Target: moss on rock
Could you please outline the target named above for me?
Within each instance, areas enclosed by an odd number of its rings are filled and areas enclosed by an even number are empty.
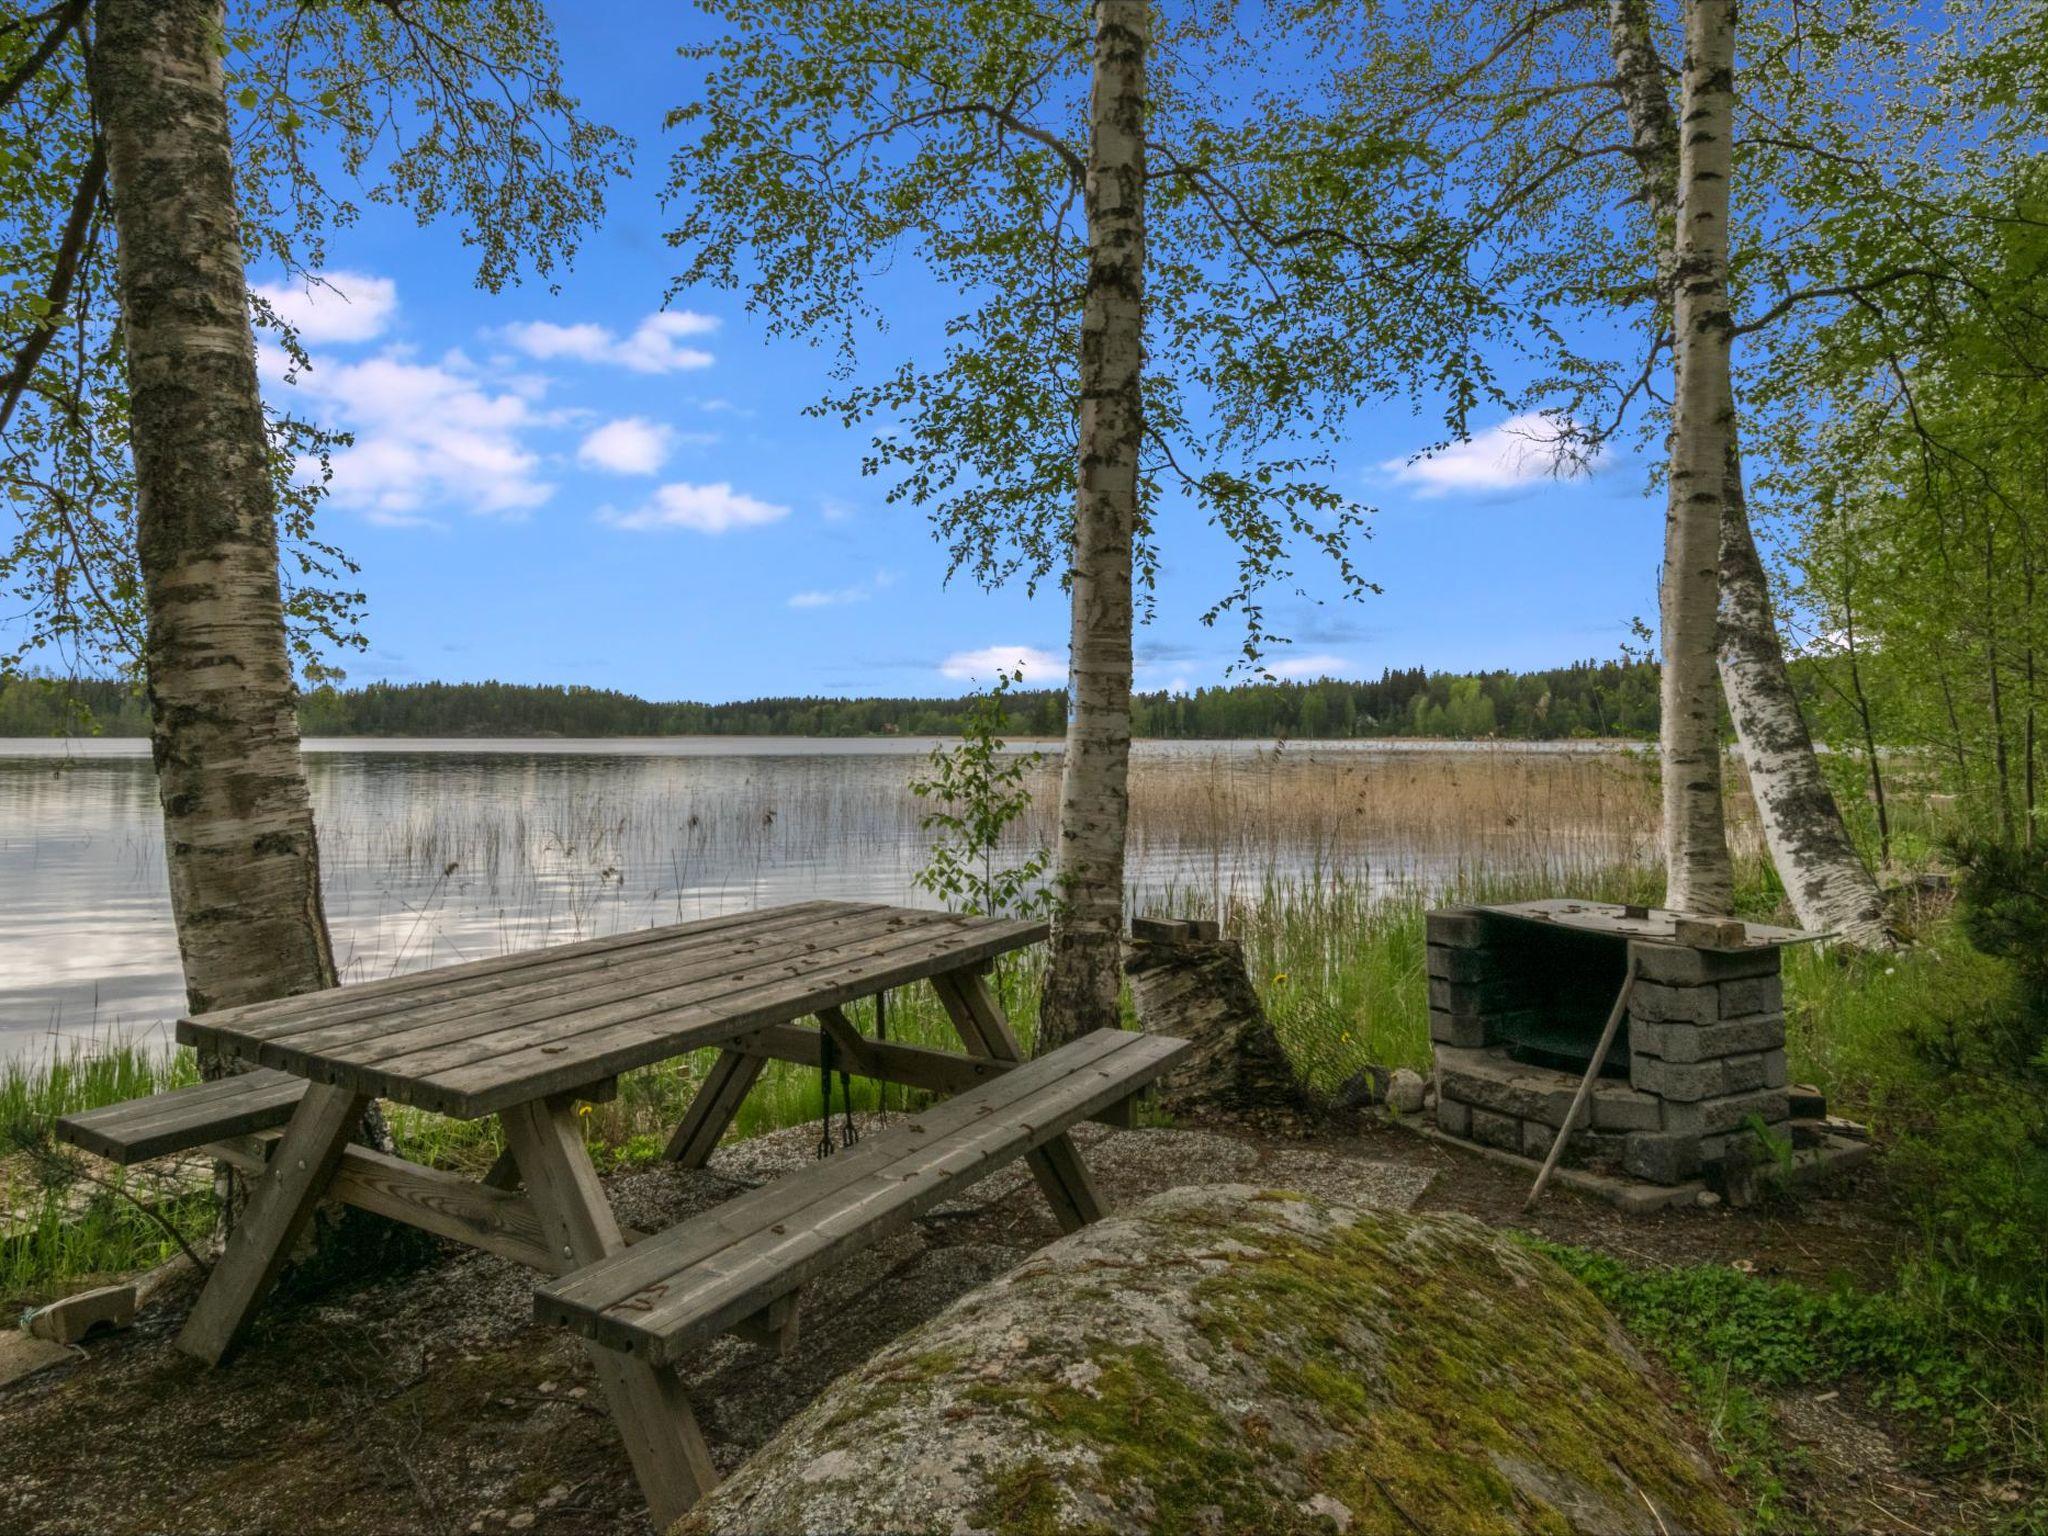
[[[1187,1532],[1356,1533],[1723,1533],[1738,1529],[1728,1497],[1647,1369],[1594,1297],[1550,1260],[1465,1218],[1374,1213],[1245,1185],[1174,1190],[1062,1241],[958,1303],[836,1383],[677,1527],[691,1536],[772,1531],[983,1531],[1008,1536]]]

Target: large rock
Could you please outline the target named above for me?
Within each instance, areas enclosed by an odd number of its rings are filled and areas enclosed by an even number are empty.
[[[1717,1481],[1647,1370],[1596,1300],[1551,1261],[1465,1218],[1371,1212],[1243,1184],[1173,1189],[1053,1245],[955,1304],[833,1384],[677,1527],[679,1533],[970,1532],[1177,1536],[1181,1533],[1581,1532],[1612,1536],[1734,1532],[1738,1524]]]

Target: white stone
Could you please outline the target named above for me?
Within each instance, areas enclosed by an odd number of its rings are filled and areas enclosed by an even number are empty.
[[[1387,1092],[1387,1102],[1390,1108],[1401,1114],[1419,1114],[1423,1108],[1426,1085],[1420,1074],[1408,1068],[1399,1068],[1390,1076]]]

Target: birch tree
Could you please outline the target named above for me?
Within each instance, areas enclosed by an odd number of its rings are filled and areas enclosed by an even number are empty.
[[[720,3],[726,35],[694,53],[710,67],[702,99],[673,117],[691,135],[671,166],[682,286],[708,283],[743,289],[770,329],[835,345],[843,381],[816,410],[876,431],[865,466],[888,481],[888,500],[927,511],[957,575],[1070,588],[1073,673],[1054,960],[1041,1042],[1116,1022],[1132,628],[1148,614],[1164,548],[1193,517],[1222,530],[1238,555],[1233,582],[1209,601],[1205,621],[1238,620],[1248,666],[1282,642],[1265,610],[1269,591],[1296,586],[1299,550],[1324,556],[1345,596],[1373,590],[1355,560],[1367,510],[1333,481],[1341,421],[1362,401],[1438,392],[1452,434],[1476,404],[1503,398],[1477,343],[1482,333],[1515,344],[1522,328],[1473,273],[1431,176],[1416,174],[1409,151],[1334,99],[1338,63],[1308,31],[1266,95],[1248,103],[1229,81],[1229,62],[1251,56],[1229,7],[1146,9],[1132,0],[1096,4]],[[870,289],[876,274],[909,261],[950,304],[943,348],[875,369],[890,321]]]
[[[1717,665],[1767,844],[1801,923],[1863,945],[1889,945],[1883,896],[1852,838],[1812,738],[1786,658],[1779,608],[1758,549],[1743,471],[1744,413],[1767,453],[1767,483],[1815,422],[1799,405],[1806,336],[1848,310],[1898,331],[1898,309],[1965,286],[1953,249],[1957,203],[1944,181],[1988,144],[1981,107],[1965,108],[1967,59],[2029,35],[2025,4],[1999,3],[1931,32],[1861,0],[1783,7],[1762,0],[1743,9],[1741,28],[1756,61],[1741,77],[1731,201],[1728,334],[1746,353],[1726,430],[1733,453],[1722,479]],[[1670,424],[1672,401],[1657,388],[1663,351],[1671,345],[1680,147],[1665,40],[1683,31],[1684,10],[1636,0],[1565,0],[1510,9],[1433,6],[1411,27],[1392,26],[1358,79],[1444,156],[1461,162],[1473,218],[1519,257],[1500,268],[1531,310],[1553,316],[1550,333],[1566,339],[1531,395],[1551,407],[1567,460]],[[1633,352],[1596,357],[1580,342],[1615,312],[1642,317]]]
[[[337,978],[323,906],[311,800],[301,760],[278,577],[277,512],[250,319],[215,0],[98,0],[90,82],[106,148],[108,184],[119,241],[118,293],[136,487],[136,562],[144,603],[144,664],[152,724],[152,750],[164,816],[172,904],[191,1009],[196,1013],[332,986]]]
[[[1733,906],[1733,874],[1724,821],[1718,683],[1715,665],[1721,534],[1734,449],[1728,256],[1730,185],[1733,173],[1735,19],[1733,0],[1684,0],[1685,33],[1671,304],[1675,354],[1666,530],[1660,592],[1662,676],[1660,749],[1668,905],[1682,911],[1725,915]]]
[[[1041,1005],[1039,1050],[1054,1047],[1084,1030],[1114,1025],[1119,1006],[1133,675],[1133,590],[1143,419],[1146,156],[1146,52],[1150,42],[1150,0],[1096,0],[1084,200],[1087,252],[1080,339],[1077,496],[1070,575],[1069,719],[1062,769],[1057,878],[1061,899],[1054,913],[1051,965]]]
[[[327,440],[261,400],[245,264],[253,252],[315,281],[327,234],[357,212],[311,166],[318,131],[353,176],[382,158],[387,176],[369,194],[466,218],[487,285],[564,257],[619,159],[615,135],[583,123],[562,91],[542,17],[521,0],[417,8],[407,3],[315,8],[266,0],[227,11],[219,0],[93,0],[7,16],[0,42],[15,49],[0,99],[0,148],[22,198],[7,207],[4,248],[15,279],[0,418],[0,466],[16,525],[0,573],[28,603],[12,665],[42,649],[135,667],[147,685],[174,909],[190,1006],[196,1013],[334,984],[310,799],[298,751],[295,669],[319,671],[328,646],[351,642],[358,595],[329,584],[353,569],[311,526],[321,484],[297,473]],[[308,361],[287,329],[279,337],[299,367]]]

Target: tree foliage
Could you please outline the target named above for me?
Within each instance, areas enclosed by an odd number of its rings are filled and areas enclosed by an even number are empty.
[[[772,332],[807,337],[837,350],[841,383],[815,410],[875,430],[865,469],[888,480],[890,499],[926,509],[958,572],[985,583],[1061,577],[1071,525],[1085,240],[1079,217],[1088,32],[1086,4],[954,4],[706,0],[724,36],[691,52],[708,70],[702,97],[671,115],[689,137],[672,161],[670,191],[684,211],[670,238],[684,256],[677,282],[740,288]],[[1345,419],[1363,402],[1429,396],[1456,434],[1476,404],[1502,396],[1479,339],[1515,344],[1519,334],[1440,208],[1439,180],[1406,142],[1341,103],[1334,85],[1343,64],[1305,31],[1250,92],[1228,66],[1252,55],[1275,18],[1256,8],[1183,4],[1156,23],[1148,130],[1146,426],[1137,568],[1148,593],[1188,517],[1222,530],[1236,552],[1236,573],[1203,617],[1239,616],[1249,661],[1272,642],[1262,594],[1293,582],[1301,551],[1325,556],[1348,595],[1372,589],[1355,553],[1368,509],[1340,485],[1332,455]],[[944,347],[875,366],[890,319],[873,284],[899,265],[924,273],[944,295]]]
[[[476,256],[478,283],[495,290],[527,270],[546,277],[572,256],[581,231],[602,212],[605,186],[627,163],[624,139],[586,117],[564,88],[551,25],[541,0],[237,0],[226,7],[221,47],[234,121],[243,248],[250,261],[276,268],[288,280],[319,284],[330,237],[356,222],[365,203],[409,207],[421,221],[451,218]],[[93,37],[89,5],[0,0],[0,379],[0,478],[13,524],[0,544],[0,585],[17,609],[0,652],[0,674],[40,657],[82,674],[134,667],[140,654],[141,605],[132,552],[135,490],[127,450],[127,409],[104,162],[85,78]],[[362,647],[356,566],[317,523],[333,450],[345,443],[272,400],[269,413],[287,615],[295,659],[308,676],[323,676],[335,651]],[[290,327],[257,297],[252,316],[295,371],[311,365]]]

